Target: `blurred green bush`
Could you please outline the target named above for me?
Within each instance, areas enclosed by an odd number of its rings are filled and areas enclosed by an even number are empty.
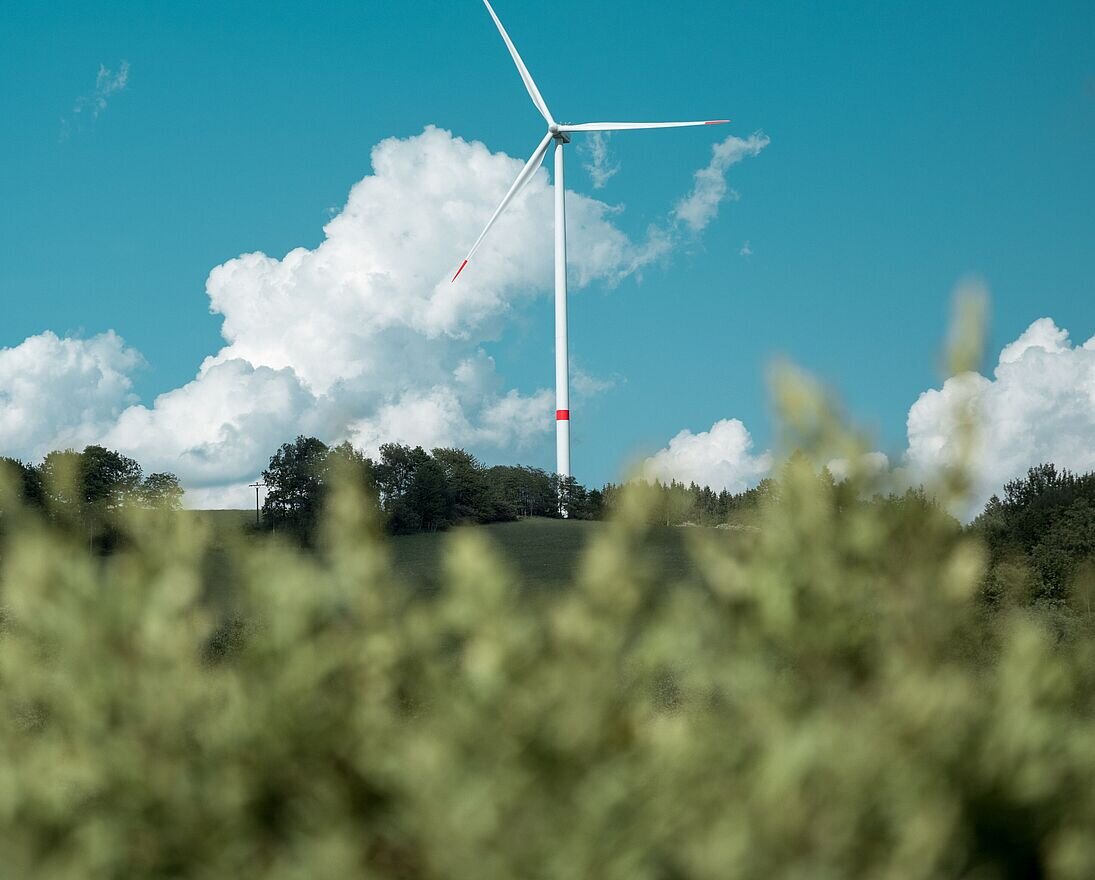
[[[804,453],[790,458],[738,541],[709,541],[699,529],[687,535],[702,583],[673,584],[649,575],[646,494],[637,486],[620,500],[616,521],[594,542],[573,584],[556,591],[524,592],[479,530],[448,535],[446,584],[436,596],[414,595],[395,582],[376,514],[350,490],[333,498],[315,554],[255,537],[225,550],[236,585],[227,609],[203,595],[212,537],[203,522],[162,511],[131,514],[116,552],[104,558],[87,553],[86,537],[43,522],[6,489],[0,501],[5,530],[0,562],[0,877],[39,880],[450,878],[650,878],[1089,878],[1095,875],[1095,642],[1081,615],[1067,631],[1029,608],[980,601],[987,556],[977,536],[919,497],[866,502],[880,488],[856,468],[844,484],[819,479],[810,455],[842,452],[854,464],[856,447],[807,384],[789,374],[779,385],[784,414]]]

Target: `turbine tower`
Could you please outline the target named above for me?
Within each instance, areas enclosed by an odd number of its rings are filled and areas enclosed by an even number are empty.
[[[508,191],[453,277],[453,283],[460,276],[501,214],[536,173],[543,161],[551,144],[555,142],[554,165],[554,193],[556,374],[557,474],[562,478],[571,477],[567,291],[564,150],[572,132],[592,132],[700,126],[722,124],[730,120],[650,123],[638,122],[602,122],[573,124],[556,122],[519,53],[489,1],[483,1],[509,51],[533,103],[548,125],[546,134]]]

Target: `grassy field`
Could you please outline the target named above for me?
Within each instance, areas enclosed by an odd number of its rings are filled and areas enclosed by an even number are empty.
[[[222,510],[184,510],[185,515],[209,522],[217,532],[246,529],[254,525],[256,517],[254,510],[226,509]]]
[[[486,536],[527,585],[536,587],[547,586],[567,581],[573,574],[575,567],[590,539],[605,527],[600,523],[533,518],[516,522],[464,528],[476,528]],[[433,587],[438,581],[442,556],[447,539],[453,532],[395,536],[392,542],[393,556],[397,570],[410,581],[422,586]]]
[[[605,523],[531,518],[517,522],[474,527],[486,535],[526,586],[533,588],[549,587],[567,582],[572,578],[588,544],[607,527]],[[394,537],[392,546],[396,568],[412,583],[432,588],[438,582],[442,555],[448,534],[420,534]],[[654,567],[671,579],[687,577],[690,568],[685,543],[690,529],[656,526],[650,533],[643,564]],[[731,533],[704,529],[722,539],[732,540]]]
[[[572,578],[586,548],[592,539],[607,527],[603,522],[567,521],[543,518],[530,518],[518,522],[466,527],[474,528],[487,537],[525,585],[535,589],[566,583]],[[440,581],[442,559],[447,541],[461,529],[454,529],[447,532],[396,536],[391,539],[394,564],[398,572],[413,586],[430,590]],[[679,579],[688,575],[689,565],[685,544],[690,528],[656,527],[650,532],[644,564],[656,567],[670,579]],[[188,515],[204,518],[212,522],[219,533],[248,530],[254,523],[254,512],[242,510],[211,510],[207,511],[189,511]],[[732,533],[703,529],[721,539],[732,540]]]

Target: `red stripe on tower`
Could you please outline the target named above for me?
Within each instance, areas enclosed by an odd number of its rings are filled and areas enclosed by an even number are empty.
[[[557,410],[556,415],[557,421],[569,421],[570,417],[570,410]]]

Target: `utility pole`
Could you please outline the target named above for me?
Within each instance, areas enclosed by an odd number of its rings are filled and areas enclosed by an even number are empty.
[[[249,485],[250,487],[255,489],[256,501],[256,528],[260,527],[261,523],[260,514],[260,490],[267,487],[262,481],[258,481]]]

